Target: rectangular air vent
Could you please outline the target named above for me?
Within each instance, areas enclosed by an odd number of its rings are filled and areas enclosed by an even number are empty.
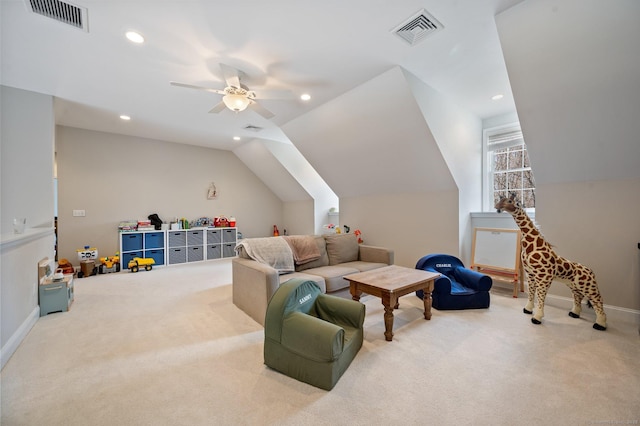
[[[70,3],[57,0],[24,0],[28,11],[47,17],[71,26],[88,32],[87,13],[87,9]]]
[[[422,9],[405,21],[393,29],[391,31],[410,45],[413,46],[426,38],[443,29],[445,27],[432,16],[423,9]]]

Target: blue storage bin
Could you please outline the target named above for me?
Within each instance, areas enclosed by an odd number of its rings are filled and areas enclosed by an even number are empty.
[[[164,250],[160,249],[156,250],[149,250],[145,251],[145,257],[148,258],[153,258],[155,262],[155,265],[164,265]]]
[[[122,269],[127,269],[129,261],[131,261],[134,257],[138,257],[142,258],[144,256],[143,255],[142,251],[133,251],[135,252],[130,252],[122,253],[121,259],[122,261]]]
[[[145,236],[145,249],[153,249],[164,248],[164,232],[151,232],[149,233],[145,233],[144,238]]]
[[[143,241],[141,233],[133,233],[127,234],[123,233],[121,237],[122,237],[122,251],[129,251],[142,250],[143,246]]]

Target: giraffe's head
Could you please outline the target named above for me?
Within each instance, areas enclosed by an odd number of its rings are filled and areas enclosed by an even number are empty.
[[[511,193],[508,197],[503,197],[496,203],[494,207],[495,207],[498,213],[505,211],[511,214],[521,207],[521,206],[517,199],[515,194]]]

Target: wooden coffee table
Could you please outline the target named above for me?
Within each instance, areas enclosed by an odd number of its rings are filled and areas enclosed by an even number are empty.
[[[434,282],[441,274],[420,270],[393,265],[381,268],[345,276],[344,279],[350,281],[350,290],[353,300],[359,301],[362,292],[381,298],[384,307],[385,337],[386,341],[392,341],[393,335],[392,331],[394,319],[393,310],[399,307],[399,297],[422,289],[424,293],[424,319],[431,320],[431,294],[433,290]]]

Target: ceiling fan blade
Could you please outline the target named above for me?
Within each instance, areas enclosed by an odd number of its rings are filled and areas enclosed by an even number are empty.
[[[241,87],[240,83],[239,72],[237,69],[222,63],[220,63],[220,68],[221,66],[222,73],[227,85],[234,87],[239,88]]]
[[[255,101],[251,101],[251,103],[248,107],[263,117],[267,119],[269,119],[275,116],[272,112],[263,107]]]
[[[290,100],[294,99],[294,94],[289,90],[264,90],[256,89],[255,94],[256,94],[255,99],[269,99],[286,100]]]
[[[170,84],[174,86],[188,88],[205,91],[218,94],[224,95],[226,93],[222,90],[214,89],[205,87],[188,84],[171,81]]]
[[[226,104],[225,106],[224,102],[221,102],[217,104],[208,112],[211,113],[219,113],[225,109],[226,109]]]

